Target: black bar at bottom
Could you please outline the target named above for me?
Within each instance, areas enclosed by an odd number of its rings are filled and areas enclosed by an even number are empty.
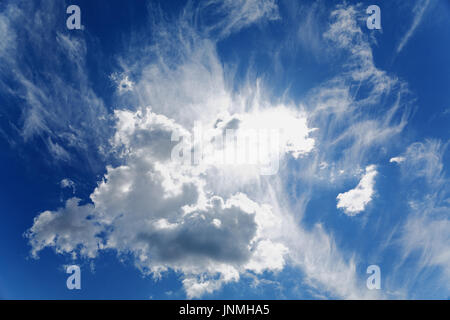
[[[0,307],[3,312],[10,307],[13,315],[18,315],[24,312],[36,314],[52,314],[64,317],[68,315],[82,317],[91,316],[93,312],[102,315],[109,315],[120,316],[126,320],[139,314],[146,319],[175,319],[179,320],[188,319],[253,319],[257,320],[272,319],[310,319],[314,317],[343,315],[358,318],[379,316],[383,318],[394,311],[404,316],[409,313],[414,314],[421,311],[430,311],[437,312],[438,307],[447,310],[450,305],[448,301],[352,301],[282,300],[202,300],[188,301],[182,300],[168,301],[164,300],[158,301],[153,300],[147,301],[128,301],[118,300],[106,301],[102,300],[86,301],[77,300],[73,301],[0,301]]]

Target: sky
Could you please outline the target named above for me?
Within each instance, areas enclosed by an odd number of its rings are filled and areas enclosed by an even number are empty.
[[[193,1],[38,1],[0,0],[0,272],[0,299],[448,299],[450,293],[450,190],[449,186],[450,92],[450,3],[446,0],[383,1],[219,0]],[[70,264],[81,269],[81,289],[70,290],[66,284]],[[369,5],[380,7],[381,29],[368,29]],[[80,7],[80,28],[68,29],[69,4]],[[245,158],[227,158],[228,134],[235,134],[237,149]],[[368,284],[370,266],[377,266],[380,286],[375,289]]]

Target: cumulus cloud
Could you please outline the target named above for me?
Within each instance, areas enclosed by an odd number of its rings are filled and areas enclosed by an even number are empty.
[[[337,197],[338,202],[336,207],[343,209],[346,214],[350,216],[356,215],[365,210],[365,208],[372,200],[374,193],[375,178],[377,174],[376,166],[372,165],[366,167],[364,175],[358,184],[355,188],[344,193],[340,193]]]
[[[113,249],[120,254],[131,253],[135,258],[136,266],[146,273],[157,275],[169,268],[183,273],[188,297],[196,297],[219,286],[224,282],[239,279],[240,272],[247,270],[258,272],[265,270],[280,270],[284,264],[285,245],[272,241],[265,231],[267,218],[273,220],[270,206],[252,201],[244,193],[237,193],[227,199],[211,194],[204,189],[205,180],[190,168],[182,169],[170,159],[170,136],[174,130],[183,130],[172,120],[145,109],[134,113],[129,111],[116,111],[117,129],[113,142],[113,147],[122,150],[123,164],[117,167],[108,167],[104,179],[91,195],[92,204],[79,205],[77,199],[68,200],[65,207],[53,212],[48,210],[40,214],[27,234],[35,255],[45,247],[53,247],[59,253],[73,253],[77,251],[83,256],[94,257],[102,250]],[[213,279],[218,273],[221,280]]]
[[[33,226],[27,231],[26,236],[29,238],[33,256],[36,257],[39,251],[46,247],[53,247],[57,253],[70,253],[76,256],[77,248],[80,247],[79,251],[81,255],[89,257],[95,257],[99,246],[101,245],[101,239],[96,236],[101,231],[100,227],[94,224],[87,223],[88,219],[92,213],[93,205],[78,206],[80,200],[76,198],[72,198],[67,201],[65,207],[55,211],[46,211],[39,214],[34,220]]]
[[[162,23],[154,29],[157,45],[148,45],[149,50],[157,54],[161,60],[142,59],[140,65],[131,64],[127,67],[132,73],[140,69],[134,84],[126,77],[113,77],[119,82],[119,94],[123,83],[127,84],[127,99],[139,107],[134,110],[115,110],[115,131],[109,143],[119,165],[107,166],[106,173],[90,196],[90,203],[84,204],[75,198],[69,199],[64,207],[39,214],[27,234],[34,257],[45,247],[54,248],[55,252],[94,258],[103,250],[115,250],[119,256],[129,254],[134,257],[135,265],[144,273],[158,277],[169,269],[181,273],[188,298],[194,298],[218,289],[225,283],[238,280],[241,275],[247,272],[279,271],[283,268],[288,248],[277,239],[278,219],[270,204],[253,200],[236,185],[226,192],[218,193],[210,186],[219,179],[212,173],[221,166],[213,163],[210,167],[183,166],[170,158],[176,142],[170,139],[175,132],[184,138],[191,137],[194,123],[199,120],[208,129],[220,122],[229,123],[234,119],[239,119],[239,130],[261,124],[255,118],[270,124],[270,118],[276,116],[289,124],[286,142],[279,152],[297,158],[309,153],[314,148],[314,140],[308,137],[310,132],[305,115],[291,107],[275,107],[263,99],[244,92],[236,95],[225,84],[223,69],[216,52],[214,41],[201,36],[182,18],[173,25]],[[227,14],[224,25],[214,26],[223,34],[235,31],[257,21],[274,18],[277,8],[273,1],[236,3],[224,1],[220,6]],[[71,57],[83,52],[83,43],[60,34],[58,42]],[[250,178],[255,182],[259,173]],[[130,62],[124,57],[123,66]],[[222,118],[223,111],[230,116]],[[181,38],[171,37],[177,33]]]

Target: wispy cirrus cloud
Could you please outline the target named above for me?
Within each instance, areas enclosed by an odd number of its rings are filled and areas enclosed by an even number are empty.
[[[205,13],[209,14],[214,13],[222,17],[212,24],[207,24],[205,29],[211,32],[218,32],[218,37],[221,38],[225,37],[232,33],[240,30],[250,25],[261,22],[265,22],[280,19],[277,2],[273,0],[209,0],[200,5],[200,14]]]
[[[413,264],[417,267],[413,270],[414,277],[407,279],[403,285],[408,287],[429,281],[427,277],[434,267],[441,271],[434,275],[436,289],[449,293],[449,287],[440,283],[448,283],[450,276],[450,235],[448,231],[450,224],[450,196],[449,181],[444,164],[444,157],[447,145],[437,140],[427,140],[423,142],[416,142],[410,145],[401,157],[405,160],[399,163],[404,179],[411,186],[408,201],[410,213],[401,228],[401,235],[398,242],[402,248],[402,258],[398,263],[398,269],[408,264]],[[416,293],[410,293],[410,297],[415,297]]]
[[[425,13],[430,3],[430,0],[417,0],[413,10],[414,15],[412,23],[410,28],[409,29],[400,41],[396,49],[396,53],[399,54],[407,44],[420,24]]]
[[[45,0],[33,3],[8,1],[2,6],[3,10],[0,14],[0,28],[7,32],[1,36],[0,59],[2,72],[0,78],[0,96],[6,101],[1,113],[11,120],[9,126],[5,125],[5,133],[10,141],[22,140],[29,143],[38,141],[48,147],[47,151],[57,159],[64,161],[71,161],[72,157],[83,155],[84,159],[88,159],[88,163],[95,166],[93,159],[100,154],[96,147],[105,143],[108,135],[106,123],[107,111],[103,101],[92,88],[87,72],[86,43],[83,37],[68,33],[64,23],[65,15],[53,15],[58,11],[65,12],[63,4]],[[23,20],[33,20],[31,24],[24,24]],[[26,39],[29,41],[18,41],[18,39]]]

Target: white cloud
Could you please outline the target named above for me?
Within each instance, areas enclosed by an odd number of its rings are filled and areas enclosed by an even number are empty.
[[[396,52],[397,54],[401,52],[408,42],[409,40],[412,36],[419,25],[427,8],[430,3],[430,0],[418,0],[413,10],[413,11],[415,15],[413,19],[413,22],[411,26],[407,32],[403,37],[397,47]]]
[[[404,160],[401,164],[402,170],[406,177],[415,178],[423,178],[434,188],[438,188],[442,186],[445,181],[443,173],[444,168],[442,159],[443,155],[443,147],[441,142],[437,140],[427,140],[424,142],[415,142],[408,147],[405,153],[401,156]]]
[[[336,207],[343,209],[346,214],[350,216],[353,216],[365,210],[366,205],[371,201],[375,192],[374,190],[375,178],[377,174],[376,166],[371,165],[366,167],[364,175],[355,189],[350,190],[344,193],[340,193],[337,197],[338,202]]]
[[[399,164],[405,161],[406,160],[405,157],[399,156],[397,157],[395,157],[391,158],[389,162],[392,163],[397,163]]]
[[[75,193],[76,191],[76,186],[74,182],[70,179],[69,178],[65,178],[61,180],[60,184],[61,188],[68,188],[72,189],[72,192]]]
[[[312,126],[320,129],[314,135],[317,145],[320,145],[315,161],[302,172],[304,179],[338,182],[354,175],[361,164],[376,160],[370,159],[374,153],[380,154],[386,150],[407,125],[410,114],[412,100],[406,83],[391,75],[377,67],[374,61],[371,43],[366,33],[361,30],[362,21],[358,15],[361,7],[338,5],[336,9],[331,12],[329,28],[324,32],[323,37],[329,48],[330,59],[336,56],[343,69],[330,79],[311,91],[304,103]],[[319,171],[321,162],[328,163],[327,169]]]
[[[53,247],[57,253],[76,253],[78,245],[81,247],[79,251],[81,255],[89,257],[95,257],[101,244],[101,240],[97,235],[101,230],[100,226],[92,223],[87,223],[87,218],[92,215],[93,206],[89,204],[81,206],[78,205],[80,200],[76,198],[72,198],[67,201],[65,207],[54,211],[45,211],[38,215],[34,220],[33,226],[27,231],[26,236],[29,238],[33,256],[37,257],[38,252],[46,247]]]
[[[386,72],[377,68],[374,62],[372,49],[367,36],[363,33],[359,24],[358,8],[351,6],[344,6],[338,5],[336,10],[331,13],[331,17],[332,21],[328,30],[324,33],[323,37],[331,42],[336,46],[351,53],[352,55],[348,62],[348,74],[354,82],[365,82],[369,93],[365,98],[360,99],[359,104],[373,104],[378,102],[381,97],[395,87],[400,85],[398,80],[394,77],[389,76]]]
[[[157,275],[170,268],[182,273],[188,297],[193,298],[218,288],[224,283],[238,280],[240,273],[250,270],[257,272],[281,270],[284,265],[285,246],[271,238],[265,228],[274,228],[273,222],[268,226],[266,220],[275,221],[269,206],[252,201],[244,193],[237,193],[225,199],[206,191],[204,178],[191,167],[183,168],[170,160],[170,137],[173,130],[184,130],[172,120],[152,112],[147,108],[134,113],[129,111],[116,111],[117,131],[112,142],[115,149],[120,151],[124,163],[116,167],[108,167],[104,179],[90,196],[93,204],[79,205],[77,199],[69,199],[65,208],[40,214],[27,234],[35,256],[44,247],[54,247],[58,253],[73,253],[79,250],[81,255],[93,258],[102,250],[113,249],[120,254],[132,253],[137,267],[145,273]],[[217,274],[220,280],[214,279]]]
[[[117,73],[113,73],[110,77],[111,80],[115,83],[117,87],[117,91],[121,94],[126,93],[124,92],[132,91],[134,86],[134,82],[130,80],[128,75],[124,75],[124,74],[121,75]]]
[[[410,278],[404,280],[400,285],[408,289],[410,298],[421,297],[420,293],[411,289],[419,284],[425,287],[432,286],[433,291],[443,290],[445,296],[450,295],[450,290],[447,285],[450,280],[450,234],[448,231],[450,227],[450,208],[449,203],[440,199],[435,190],[425,194],[423,199],[413,200],[410,201],[410,214],[402,226],[398,243],[400,244],[402,250],[396,268],[400,271],[407,266],[412,269]],[[433,280],[428,279],[430,274],[433,274]],[[448,197],[449,192],[448,187],[445,192]]]
[[[280,19],[279,18],[278,6],[274,0],[210,0],[203,3],[204,9],[207,13],[210,6],[211,8],[218,7],[217,14],[221,15],[221,19],[217,19],[215,23],[209,26],[210,32],[215,31],[220,31],[220,37],[228,36],[231,32],[236,32],[252,24],[263,21]]]
[[[13,6],[7,6],[4,12],[0,12],[0,58],[8,58],[11,53],[15,49],[17,40],[16,35],[14,31],[10,25],[11,21],[16,17],[17,13],[17,9]]]
[[[450,195],[449,182],[446,176],[443,159],[446,148],[439,140],[427,140],[423,142],[416,142],[410,145],[402,156],[405,160],[400,164],[404,182],[408,184],[409,193],[408,197],[410,212],[401,228],[399,243],[402,249],[401,259],[398,261],[397,268],[407,265],[414,265],[412,276],[401,284],[404,288],[411,288],[421,282],[431,284],[426,272],[438,267],[441,272],[437,274],[436,282],[432,282],[433,290],[442,289],[449,293],[448,286],[440,285],[450,281],[450,235],[448,231],[450,227]]]
[[[365,279],[361,279],[358,275],[356,269],[357,262],[354,256],[349,259],[344,258],[344,254],[337,246],[332,236],[326,232],[321,224],[316,224],[312,230],[298,229],[291,221],[290,225],[286,224],[286,236],[290,244],[290,257],[293,264],[299,266],[303,272],[307,275],[304,281],[307,285],[315,289],[324,294],[328,298],[353,299],[379,299],[383,297],[384,293],[377,290],[370,291],[360,284],[365,283]]]
[[[429,205],[422,208],[423,212],[416,212],[416,214],[408,219],[404,226],[402,237],[400,242],[403,247],[405,258],[418,251],[421,256],[417,259],[419,266],[419,270],[436,266],[440,267],[443,272],[443,277],[447,282],[450,281],[450,233],[447,231],[450,230],[450,210],[449,206],[435,207]]]
[[[293,6],[292,10],[292,18],[299,22],[297,35],[302,48],[312,53],[316,57],[322,58],[326,52],[322,37],[322,33],[324,26],[321,19],[327,17],[323,15],[323,7],[321,3],[315,2],[310,5],[299,3],[295,3],[289,4]],[[300,7],[296,10],[297,5]]]
[[[53,12],[65,12],[64,4],[45,0],[38,3],[26,3],[19,5],[13,1],[8,1],[2,5],[0,16],[0,30],[8,33],[0,36],[0,92],[4,98],[16,107],[20,118],[13,121],[19,130],[9,130],[10,140],[25,140],[25,142],[33,142],[37,139],[42,140],[50,153],[56,159],[70,162],[75,152],[86,159],[98,157],[97,146],[105,143],[107,132],[105,124],[106,109],[102,101],[93,90],[87,74],[86,61],[86,44],[83,38],[65,33],[59,23]],[[30,62],[30,56],[37,63],[40,67],[36,68]],[[19,37],[28,41],[17,41]],[[22,23],[26,20],[34,23]]]
[[[259,242],[257,247],[253,258],[246,266],[246,268],[255,272],[256,273],[262,273],[265,269],[281,271],[284,267],[285,263],[285,256],[288,252],[287,248],[283,244],[279,243],[274,243],[268,240],[264,240]]]

